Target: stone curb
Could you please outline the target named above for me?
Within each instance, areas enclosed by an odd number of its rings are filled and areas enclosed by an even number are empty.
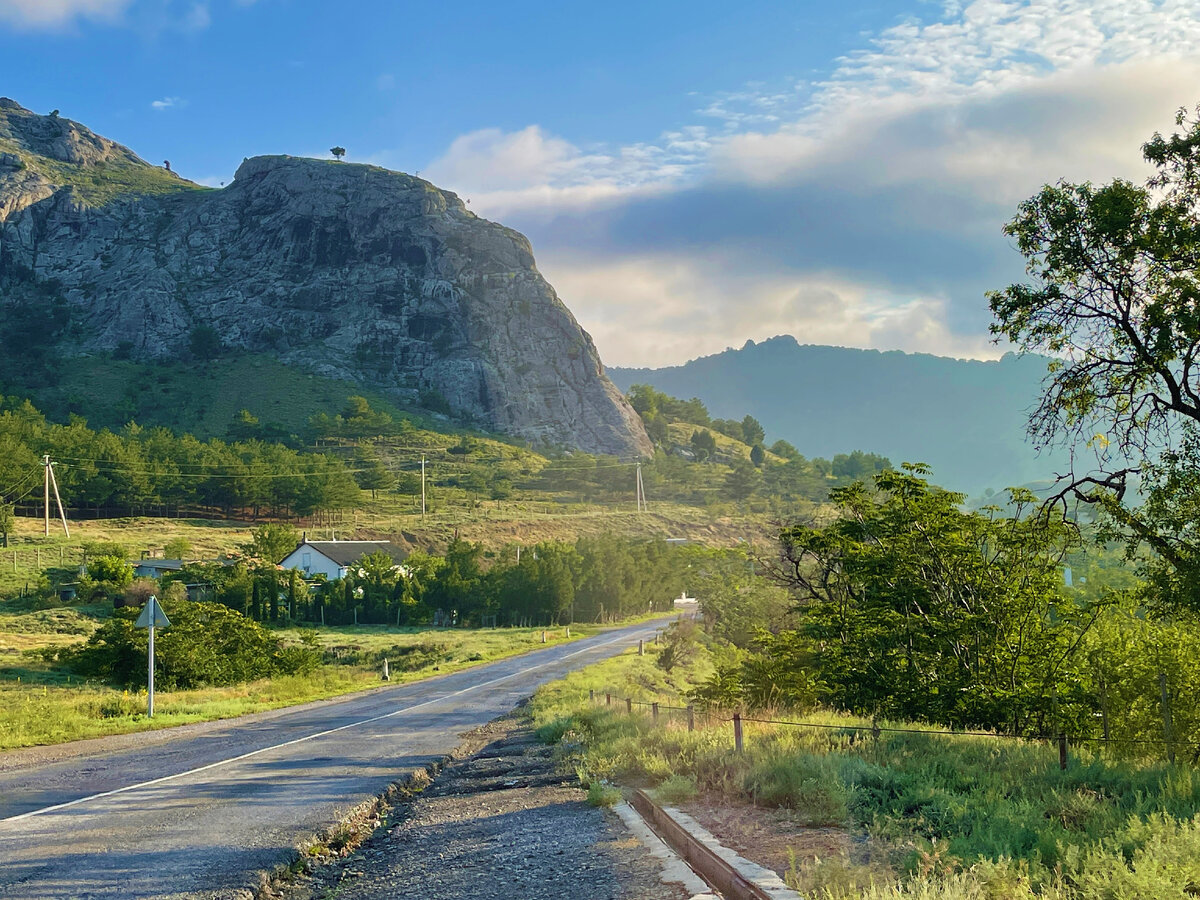
[[[803,900],[802,895],[788,888],[776,872],[749,861],[724,846],[710,833],[691,817],[677,809],[659,806],[641,789],[633,794],[631,803],[669,845],[700,875],[730,900]]]

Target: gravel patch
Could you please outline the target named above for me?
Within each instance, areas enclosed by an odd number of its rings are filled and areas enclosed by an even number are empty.
[[[662,863],[652,857],[612,811],[590,807],[575,778],[558,772],[549,747],[540,744],[523,724],[511,717],[490,724],[470,737],[479,751],[444,768],[428,788],[393,807],[376,831],[344,859],[312,870],[311,875],[280,888],[287,900],[330,897],[347,900],[391,900],[396,897],[427,900],[603,900],[687,900],[680,884],[662,882]]]

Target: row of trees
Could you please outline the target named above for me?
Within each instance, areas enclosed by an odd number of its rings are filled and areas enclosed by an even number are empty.
[[[274,443],[253,440],[244,442],[202,441],[190,435],[179,436],[164,428],[144,429],[132,423],[119,433],[89,428],[84,420],[74,416],[67,425],[51,423],[27,401],[0,398],[0,502],[14,503],[39,493],[42,454],[50,454],[57,462],[56,475],[66,505],[128,509],[153,505],[196,506],[216,509],[303,515],[351,506],[360,495],[352,473],[342,461],[323,454],[302,452]]]
[[[296,573],[249,561],[233,566],[191,564],[166,581],[206,585],[213,599],[261,622],[303,621],[333,625],[355,624],[545,625],[612,620],[654,610],[668,610],[682,589],[690,552],[661,541],[641,541],[612,536],[581,539],[575,543],[545,542],[519,551],[514,545],[494,555],[486,554],[480,545],[456,539],[442,556],[414,552],[400,567],[385,553],[368,554],[353,564],[344,579],[308,584]]]

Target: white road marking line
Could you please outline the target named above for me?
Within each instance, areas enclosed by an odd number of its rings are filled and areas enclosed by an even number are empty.
[[[0,826],[142,788],[152,786],[240,761],[271,751],[302,743],[355,727],[386,719],[430,705],[534,671],[584,653],[628,639],[629,635],[623,636],[588,646],[558,658],[494,679],[397,710],[249,752],[192,769],[84,797],[5,818],[0,820]]]

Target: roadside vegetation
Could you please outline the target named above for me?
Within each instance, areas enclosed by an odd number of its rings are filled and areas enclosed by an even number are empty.
[[[84,573],[76,582],[78,604],[45,606],[35,597],[10,602],[0,613],[0,685],[7,699],[0,707],[0,749],[60,741],[223,717],[327,697],[379,683],[385,660],[393,681],[447,673],[594,632],[597,623],[637,619],[669,608],[689,560],[703,559],[711,551],[608,536],[569,544],[541,543],[518,555],[515,546],[486,558],[478,545],[454,539],[444,555],[412,554],[402,566],[385,554],[363,556],[342,580],[309,582],[260,560],[280,558],[298,539],[290,526],[269,523],[254,530],[242,561],[229,565],[190,564],[160,580],[133,578],[121,544],[92,543]],[[157,594],[172,623],[158,633],[155,658],[159,713],[152,722],[144,717],[147,633],[133,625],[143,603]],[[188,585],[203,585],[206,601],[188,600]]]
[[[6,678],[0,681],[0,750],[134,732],[230,717],[334,697],[380,686],[383,658],[388,660],[392,685],[449,673],[540,648],[543,629],[404,629],[362,626],[354,628],[299,631],[295,629],[269,630],[264,638],[297,657],[294,674],[287,674],[277,665],[271,677],[222,684],[233,665],[197,669],[206,654],[194,652],[182,642],[167,654],[176,657],[175,684],[183,677],[202,686],[183,688],[156,685],[155,717],[147,719],[145,686],[146,638],[144,629],[127,635],[116,647],[103,647],[97,655],[110,660],[114,649],[126,647],[114,676],[87,676],[47,661],[58,656],[60,642],[57,634],[29,634],[29,652],[7,654]],[[595,634],[595,627],[577,626],[568,638],[563,628],[545,630],[548,645]],[[173,629],[168,627],[156,636],[156,656],[161,660]],[[81,636],[74,638],[73,655],[89,651]],[[255,656],[236,656],[253,666],[262,664]],[[245,627],[262,628],[248,621]]]
[[[722,651],[697,645],[688,664],[665,674],[661,662],[669,641],[642,658],[631,652],[538,690],[529,710],[544,739],[560,742],[562,756],[599,795],[611,792],[610,784],[654,788],[660,802],[679,805],[695,800],[780,810],[792,829],[837,828],[851,832],[850,853],[824,858],[796,858],[786,876],[791,885],[809,896],[826,898],[895,897],[1090,900],[1187,897],[1200,878],[1200,771],[1160,759],[1122,759],[1086,748],[1073,748],[1067,770],[1061,771],[1053,744],[1008,737],[884,732],[873,738],[871,728],[928,729],[928,723],[868,719],[822,709],[804,714],[781,710],[759,711],[758,717],[808,723],[812,728],[745,723],[745,752],[736,753],[729,710],[696,711],[696,731],[688,732],[685,713],[664,708],[691,703]],[[646,704],[626,713],[624,698],[664,706],[655,722]]]

